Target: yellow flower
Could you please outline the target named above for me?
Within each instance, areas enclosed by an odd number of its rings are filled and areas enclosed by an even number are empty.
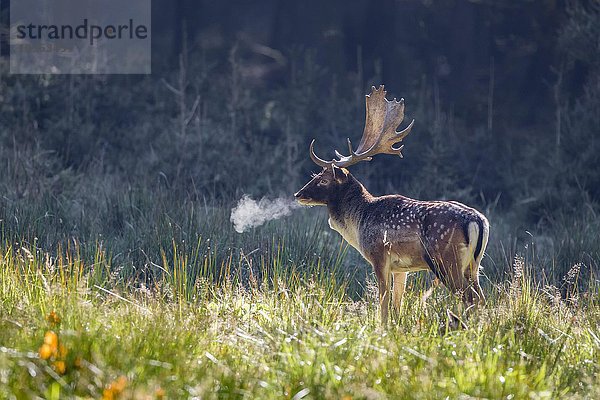
[[[53,366],[53,369],[58,373],[62,375],[63,374],[66,372],[66,365],[64,361],[55,361],[52,366]]]
[[[59,341],[58,335],[52,331],[47,331],[44,336],[44,340],[38,352],[40,357],[45,360],[54,359],[53,367],[58,373],[63,374],[66,370],[65,360],[68,352],[67,348],[61,343]]]
[[[60,324],[61,320],[61,319],[55,311],[51,311],[46,318],[47,321],[52,325],[56,325]]]
[[[58,336],[55,332],[51,331],[49,331],[45,333],[44,340],[44,344],[48,345],[53,353],[57,351],[58,347]]]
[[[52,355],[52,352],[53,354],[51,347],[47,344],[45,343],[40,347],[39,352],[39,357],[45,360],[49,359]]]
[[[165,390],[160,387],[158,387],[155,391],[155,395],[156,399],[160,400],[164,399],[165,395],[166,395]]]
[[[56,333],[52,331],[45,332],[45,334],[43,343],[39,350],[39,354],[40,358],[46,360],[52,357],[52,356],[56,356],[58,349],[58,337]]]
[[[127,379],[125,376],[121,376],[107,386],[106,390],[104,388],[102,399],[105,400],[112,400],[116,399],[119,394],[123,392],[127,384]]]
[[[116,391],[119,393],[121,393],[125,388],[127,384],[127,378],[124,376],[120,376],[118,379],[111,384],[115,391]]]
[[[113,390],[109,388],[103,390],[102,400],[113,400],[116,398],[116,394],[114,392],[113,394]]]
[[[58,347],[58,356],[62,359],[66,358],[68,351],[65,346],[61,343],[60,343]]]

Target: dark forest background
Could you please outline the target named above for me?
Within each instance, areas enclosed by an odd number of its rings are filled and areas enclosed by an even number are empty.
[[[385,155],[352,170],[374,194],[397,192],[423,199],[457,199],[487,211],[497,234],[561,228],[563,234],[547,239],[557,248],[557,242],[578,237],[585,243],[569,247],[571,261],[581,260],[598,237],[587,233],[585,222],[599,227],[600,171],[600,7],[596,1],[429,1],[358,0],[354,1],[199,1],[153,1],[152,42],[152,75],[39,76],[9,75],[6,48],[0,63],[0,188],[5,220],[11,219],[7,208],[32,203],[60,202],[66,220],[73,219],[71,231],[82,230],[81,214],[97,212],[102,224],[120,229],[126,220],[109,199],[137,190],[149,194],[168,192],[170,202],[197,201],[230,205],[244,193],[260,196],[291,195],[318,169],[308,158],[308,142],[316,137],[318,155],[332,158],[334,148],[345,150],[346,136],[358,142],[364,122],[364,97],[373,85],[385,84],[390,97],[405,97],[407,120],[416,119],[414,130],[405,140],[404,160]]]

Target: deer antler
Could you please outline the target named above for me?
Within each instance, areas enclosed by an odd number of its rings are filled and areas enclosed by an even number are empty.
[[[366,96],[366,120],[362,138],[356,151],[353,150],[350,139],[348,139],[349,156],[344,156],[336,150],[335,152],[338,159],[327,161],[320,158],[314,153],[314,138],[310,146],[310,157],[318,165],[324,167],[334,166],[339,167],[347,167],[362,161],[370,161],[375,154],[396,154],[402,157],[401,149],[405,146],[393,147],[409,134],[414,124],[414,119],[402,132],[396,132],[396,128],[400,125],[404,118],[404,99],[388,101],[385,97],[386,92],[381,84],[378,90],[373,86],[370,94]]]

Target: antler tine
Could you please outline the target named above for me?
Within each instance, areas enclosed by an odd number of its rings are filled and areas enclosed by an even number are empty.
[[[316,155],[314,151],[314,146],[315,140],[314,138],[311,142],[310,147],[310,156],[313,162],[318,165],[322,167],[327,167],[331,166],[334,162],[334,160],[330,161],[327,161],[322,159]]]
[[[414,118],[407,127],[401,131],[396,133],[398,136],[398,140],[396,141],[399,141],[405,138],[411,131],[415,121]]]
[[[393,146],[398,143],[404,139],[410,132],[412,128],[414,123],[414,118],[409,125],[403,130],[399,132],[395,132],[396,134],[390,138],[390,140],[386,143],[379,147],[378,153],[396,154],[403,158],[403,154],[401,152],[404,147],[404,144],[397,148]],[[385,146],[389,146],[389,151],[385,151]]]
[[[354,152],[352,144],[350,139],[348,138],[347,137],[347,142],[350,154],[350,157],[359,157],[359,155],[358,154]],[[369,159],[368,161],[370,161]]]

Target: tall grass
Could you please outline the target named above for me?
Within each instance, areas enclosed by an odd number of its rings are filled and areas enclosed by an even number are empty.
[[[0,398],[30,398],[34,397],[155,398],[440,398],[444,397],[531,398],[592,398],[599,395],[600,310],[597,285],[589,284],[585,293],[575,292],[579,302],[569,302],[531,278],[531,268],[522,257],[515,260],[510,279],[487,291],[489,303],[467,320],[467,330],[449,331],[445,309],[457,307],[456,299],[440,288],[424,303],[420,297],[423,288],[412,288],[401,311],[387,330],[380,327],[372,281],[359,299],[348,297],[348,281],[336,279],[344,248],[331,259],[310,258],[301,267],[289,259],[297,255],[292,244],[274,243],[269,254],[250,260],[252,255],[231,253],[220,260],[203,239],[191,246],[173,239],[170,247],[162,250],[161,275],[145,285],[135,274],[125,279],[102,246],[97,246],[93,264],[83,261],[76,247],[60,249],[54,254],[3,243],[0,259],[0,371]],[[41,346],[53,331],[63,349],[45,357]],[[290,223],[289,236],[301,227]]]
[[[195,191],[180,193],[161,183],[136,188],[108,175],[80,175],[68,170],[48,184],[43,176],[17,184],[18,176],[0,175],[5,194],[0,200],[0,398],[279,398],[440,398],[444,397],[535,398],[592,398],[600,396],[598,356],[600,348],[600,312],[597,273],[599,220],[592,210],[578,216],[557,215],[538,227],[524,228],[511,217],[491,209],[492,236],[484,264],[484,289],[489,303],[466,319],[456,297],[439,287],[424,302],[423,295],[431,286],[426,273],[412,275],[404,307],[387,330],[379,326],[376,291],[370,267],[328,227],[323,209],[300,210],[291,216],[237,235],[228,219],[232,203],[209,201]],[[448,309],[464,318],[468,328],[460,331],[450,330]]]

